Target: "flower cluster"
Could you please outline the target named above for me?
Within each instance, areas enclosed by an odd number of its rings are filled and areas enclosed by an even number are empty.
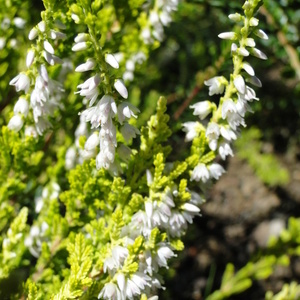
[[[229,83],[224,76],[216,76],[204,82],[209,88],[209,96],[225,94],[220,98],[220,102],[218,107],[210,101],[202,101],[191,106],[194,110],[194,115],[198,116],[200,120],[204,120],[210,113],[212,115],[206,127],[198,122],[188,122],[183,125],[187,141],[192,140],[199,135],[200,132],[204,131],[210,150],[217,152],[223,160],[229,155],[233,156],[233,152],[231,148],[231,142],[236,140],[240,126],[246,126],[244,119],[246,112],[251,111],[249,104],[254,100],[258,100],[255,92],[252,87],[248,86],[246,82],[259,87],[261,86],[261,81],[256,77],[253,67],[243,59],[251,55],[263,59],[267,59],[266,55],[260,50],[255,48],[256,44],[254,39],[250,36],[252,33],[263,39],[268,39],[267,35],[262,30],[257,28],[259,22],[253,15],[253,3],[250,1],[246,1],[243,7],[245,12],[245,17],[237,13],[229,15],[229,19],[238,23],[242,22],[244,25],[240,32],[226,32],[219,34],[219,38],[232,40],[231,51],[233,62],[234,71],[230,78]],[[211,178],[217,179],[225,172],[221,164],[213,163],[207,166],[203,163],[199,163],[194,169],[191,174],[191,180],[206,182]],[[237,46],[236,42],[240,43]]]
[[[24,91],[26,95],[20,97],[14,108],[14,115],[9,122],[8,127],[13,130],[18,131],[23,127],[24,120],[27,116],[29,111],[29,106],[32,110],[33,116],[37,133],[41,136],[45,130],[51,126],[48,117],[53,115],[54,110],[58,107],[61,107],[60,101],[64,91],[61,83],[50,78],[46,67],[45,62],[51,65],[58,63],[62,63],[62,60],[54,54],[54,49],[52,45],[49,41],[50,39],[54,42],[65,38],[65,34],[59,31],[48,28],[47,29],[45,21],[41,21],[37,26],[33,27],[29,33],[28,37],[30,40],[34,40],[38,38],[36,46],[34,46],[28,51],[26,59],[27,72],[22,72],[10,81],[10,85],[14,85],[17,92]],[[56,26],[58,27],[65,28],[61,23],[57,22]],[[35,132],[31,130],[32,135],[36,136]],[[30,98],[30,103],[27,102]]]
[[[95,58],[88,58],[86,62],[76,67],[75,71],[80,72],[95,71],[94,75],[90,77],[83,83],[78,85],[79,90],[77,93],[84,97],[84,103],[90,106],[81,113],[81,122],[90,122],[91,126],[91,130],[100,130],[91,133],[84,146],[84,152],[80,151],[83,158],[85,159],[93,157],[96,153],[95,149],[99,146],[100,150],[96,158],[96,165],[97,169],[103,168],[107,169],[113,174],[118,174],[121,169],[119,165],[115,160],[116,151],[121,154],[119,156],[123,161],[127,161],[130,154],[129,148],[123,145],[118,148],[117,137],[117,132],[118,128],[123,136],[126,144],[140,132],[136,128],[127,122],[131,117],[135,117],[139,110],[129,103],[120,101],[119,105],[116,104],[117,98],[111,88],[112,81],[109,68],[115,69],[119,69],[119,64],[114,55],[110,53],[106,53],[103,57],[103,61]],[[97,46],[93,44],[91,35],[80,33],[75,37],[75,44],[72,49],[74,51],[81,51],[90,48],[95,49]],[[117,78],[112,80],[114,88],[123,99],[128,99],[128,92],[126,87],[121,79]]]

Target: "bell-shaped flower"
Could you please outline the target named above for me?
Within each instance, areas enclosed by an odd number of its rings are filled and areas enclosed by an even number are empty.
[[[192,172],[191,177],[191,181],[197,181],[197,182],[201,180],[204,183],[208,181],[210,177],[209,171],[204,163],[199,163],[194,169]]]
[[[20,130],[23,126],[24,122],[22,117],[18,114],[16,115],[14,115],[10,120],[7,126],[9,129],[17,132],[20,131]]]
[[[28,114],[29,109],[29,105],[27,101],[24,97],[20,97],[16,103],[14,107],[14,115],[15,113],[17,115],[18,113],[22,114],[26,117]]]
[[[225,86],[227,83],[227,82],[226,78],[222,76],[217,76],[219,77],[214,77],[208,80],[204,81],[204,84],[207,86],[209,86],[209,96],[211,96],[215,94],[222,94],[224,91]]]
[[[211,102],[209,101],[202,101],[190,106],[190,108],[194,109],[194,113],[192,114],[199,116],[200,120],[201,120],[205,119],[207,115],[211,112],[212,106]]]
[[[25,74],[24,73],[20,73],[20,74],[13,78],[9,83],[11,85],[15,86],[17,92],[24,90],[26,94],[28,92],[30,85],[30,81],[29,77]]]

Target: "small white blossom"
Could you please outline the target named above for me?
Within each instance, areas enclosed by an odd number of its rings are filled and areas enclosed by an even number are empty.
[[[34,60],[35,54],[36,53],[32,50],[29,50],[27,54],[26,61],[26,66],[29,68],[32,64]]]
[[[10,120],[7,126],[9,129],[17,132],[20,131],[20,130],[23,126],[24,122],[22,117],[18,114],[19,115],[14,115]]]
[[[76,43],[72,48],[72,51],[77,52],[75,51],[80,51],[88,49],[87,48],[87,43],[85,42],[78,42],[80,43]]]
[[[95,132],[90,135],[90,136],[86,141],[84,146],[85,150],[86,150],[90,151],[95,149],[99,144],[100,140],[99,141],[99,136],[98,132]]]
[[[225,143],[221,143],[218,150],[219,154],[224,161],[228,155],[233,156],[233,152],[229,144],[230,143],[223,142]]]
[[[255,74],[253,67],[248,63],[247,62],[243,62],[242,67],[250,76],[254,76]]]
[[[206,137],[208,138],[209,142],[209,146],[211,150],[215,151],[217,148],[218,139],[220,134],[220,129],[218,124],[214,122],[210,122],[207,127],[206,132]]]
[[[20,97],[16,103],[14,107],[14,114],[18,114],[18,113],[22,114],[26,117],[28,114],[29,109],[29,105],[27,101],[24,97]]]
[[[29,40],[33,40],[38,36],[38,32],[37,27],[36,29],[35,27],[31,29],[28,36]]]
[[[105,58],[106,63],[107,63],[112,67],[116,69],[120,68],[119,67],[119,64],[115,57],[113,57],[115,56],[111,54],[107,54],[106,53]]]
[[[16,27],[20,29],[23,29],[26,23],[26,22],[23,18],[17,17],[13,19],[13,21]]]
[[[15,86],[17,92],[24,90],[26,94],[28,92],[30,85],[30,81],[29,77],[25,74],[23,73],[21,73],[15,77],[11,80],[9,84]]]
[[[268,39],[268,35],[262,30],[260,29],[254,32],[259,38],[267,40]]]
[[[93,59],[89,59],[84,63],[79,65],[75,70],[77,72],[84,72],[94,69],[94,68],[96,64],[96,63]]]
[[[207,86],[209,86],[209,96],[211,96],[215,94],[222,94],[224,91],[225,85],[227,84],[227,80],[222,76],[218,76],[220,77],[214,77],[206,81],[204,81],[204,84]]]
[[[214,163],[210,165],[208,169],[209,169],[210,176],[216,179],[220,179],[218,178],[225,172],[224,168],[220,165],[216,163]]]
[[[128,92],[126,87],[123,82],[119,79],[118,79],[116,80],[115,81],[114,86],[115,88],[122,97],[126,99],[128,98]]]
[[[42,21],[38,23],[38,27],[41,32],[45,32],[46,28],[45,22],[43,21]]]
[[[125,119],[125,118],[129,119],[132,117],[137,118],[137,116],[136,114],[140,112],[139,109],[130,103],[126,102],[122,102],[118,107],[117,112],[118,116],[118,120],[120,124],[124,124],[123,123]]]
[[[201,124],[198,122],[186,122],[182,124],[183,128],[183,131],[186,132],[185,141],[191,141],[196,137],[197,137],[201,129]]]
[[[240,55],[244,56],[245,57],[249,56],[250,53],[249,52],[246,48],[242,47],[241,47],[237,49],[237,53]]]
[[[246,87],[245,82],[242,76],[241,75],[237,75],[234,79],[234,84],[239,93],[245,94],[243,93],[245,93],[245,89]]]
[[[256,44],[253,38],[247,38],[245,44],[247,45],[245,46],[251,47],[255,47]]]
[[[46,40],[45,40],[43,44],[45,50],[51,54],[54,54],[54,49],[50,43]]]
[[[197,181],[197,182],[201,180],[203,183],[207,182],[210,177],[209,171],[208,170],[204,163],[199,163],[194,169],[192,172],[191,177],[191,181]]]
[[[234,32],[225,32],[221,33],[217,36],[222,39],[237,40],[238,37],[236,33]]]
[[[252,48],[251,50],[251,54],[254,56],[263,60],[266,60],[267,58],[266,54],[264,53],[260,50],[256,48]]]
[[[207,115],[211,112],[212,106],[211,102],[209,101],[202,101],[190,106],[190,108],[194,109],[194,115],[198,115],[200,119],[201,120],[205,119]]]

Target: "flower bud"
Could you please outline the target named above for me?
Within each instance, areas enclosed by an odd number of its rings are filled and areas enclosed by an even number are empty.
[[[17,116],[18,113],[22,114],[26,117],[28,113],[29,109],[29,106],[27,101],[24,97],[20,97],[18,101],[16,103],[14,107],[14,112]]]
[[[29,40],[34,40],[38,35],[38,31],[35,27],[31,29],[28,36]]]
[[[114,84],[115,89],[116,89],[123,98],[127,99],[128,97],[128,92],[126,87],[123,82],[119,79],[117,79]]]
[[[105,57],[105,61],[112,67],[116,69],[120,68],[119,67],[119,65],[115,57],[111,54],[106,54]]]
[[[18,114],[19,115],[14,115],[10,120],[7,126],[10,130],[13,130],[17,132],[22,128],[24,122],[21,116]]]
[[[26,66],[29,68],[32,64],[34,60],[35,54],[36,53],[32,50],[29,50],[27,54],[26,61]]]

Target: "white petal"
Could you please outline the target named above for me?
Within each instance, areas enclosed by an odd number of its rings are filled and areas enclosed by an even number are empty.
[[[87,43],[85,42],[78,42],[80,43],[76,43],[72,48],[72,51],[79,51],[87,49]]]
[[[236,40],[237,38],[237,34],[234,32],[224,32],[222,33],[221,33],[217,36],[222,39]]]
[[[106,54],[105,57],[105,61],[111,66],[116,69],[120,68],[119,67],[119,65],[115,57],[111,54]]]
[[[253,67],[248,63],[246,62],[244,62],[242,66],[243,68],[250,76],[254,76],[255,74]]]
[[[51,44],[46,40],[45,40],[43,44],[44,45],[44,49],[51,54],[54,54],[54,50]]]
[[[27,54],[26,61],[26,66],[29,68],[32,64],[34,60],[35,54],[33,50],[29,50]]]
[[[241,75],[237,75],[239,76],[236,76],[234,80],[234,84],[236,88],[238,91],[239,92],[242,94],[246,93],[245,92],[245,88],[246,88],[244,79],[243,78]]]
[[[38,35],[38,31],[35,27],[31,29],[28,36],[29,40],[31,40],[35,39]]]
[[[128,92],[126,87],[123,82],[119,79],[117,79],[114,84],[115,89],[116,89],[123,98],[127,99],[128,97]]]

